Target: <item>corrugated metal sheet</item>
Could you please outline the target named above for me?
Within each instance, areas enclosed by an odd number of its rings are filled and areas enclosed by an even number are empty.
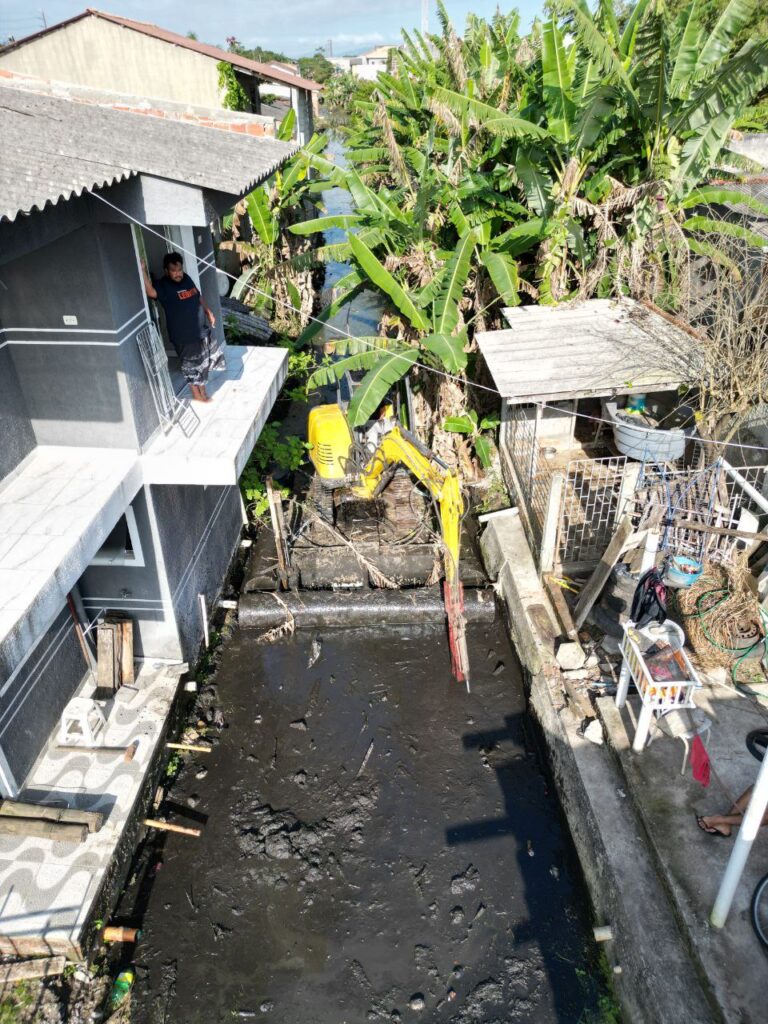
[[[297,144],[227,132],[40,95],[0,86],[0,135],[3,153],[0,157],[0,220],[12,220],[17,216],[95,188],[107,186],[140,172],[241,197],[268,176],[299,148]]]
[[[657,314],[631,301],[590,300],[558,307],[527,306],[504,310],[511,328],[505,330],[477,333],[477,341],[497,388],[512,403],[538,402],[592,396],[604,396],[673,388],[690,379],[697,343],[692,337]]]
[[[6,47],[7,51],[22,47],[27,43],[87,17],[96,17],[143,34],[199,53],[218,61],[227,61],[233,65],[268,80],[282,83],[311,91],[320,91],[323,87],[320,83],[304,78],[275,66],[254,61],[222,49],[164,29],[151,23],[136,21],[94,9],[87,9],[80,14],[21,39]]]

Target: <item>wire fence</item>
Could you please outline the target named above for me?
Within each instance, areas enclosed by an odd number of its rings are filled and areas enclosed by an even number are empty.
[[[635,530],[659,529],[663,550],[701,560],[730,561],[746,542],[732,534],[736,530],[756,532],[768,523],[768,514],[760,499],[768,503],[768,466],[749,466],[734,471],[721,458],[706,466],[701,450],[693,452],[692,464],[639,462],[619,455],[600,458],[574,458],[559,470],[546,455],[551,453],[542,442],[535,410],[520,406],[508,406],[501,430],[502,471],[507,485],[516,502],[530,548],[540,572],[552,570],[588,570],[600,560],[625,513],[630,515]],[[558,507],[553,509],[552,491],[556,473],[563,475]],[[697,530],[684,524],[695,523]]]

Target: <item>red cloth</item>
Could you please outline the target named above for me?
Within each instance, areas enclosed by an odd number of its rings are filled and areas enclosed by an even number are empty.
[[[691,762],[693,778],[707,788],[710,783],[710,758],[700,736],[696,735],[692,741]]]

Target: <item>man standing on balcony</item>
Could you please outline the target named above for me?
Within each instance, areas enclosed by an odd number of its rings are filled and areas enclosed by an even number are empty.
[[[203,317],[207,318],[211,330],[215,325],[215,317],[204,301],[193,281],[184,271],[182,256],[175,252],[165,254],[163,261],[164,275],[154,285],[148,273],[146,264],[142,261],[145,289],[148,297],[159,301],[163,308],[170,341],[180,358],[182,374],[190,386],[193,399],[203,402],[211,401],[205,389],[211,364],[211,347],[210,330],[205,326]]]

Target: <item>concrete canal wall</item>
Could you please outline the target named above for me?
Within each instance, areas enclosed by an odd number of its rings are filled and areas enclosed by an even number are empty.
[[[700,975],[685,933],[675,915],[653,857],[642,822],[623,790],[609,749],[586,740],[579,732],[580,719],[565,702],[563,685],[554,651],[559,629],[549,601],[541,585],[516,509],[489,516],[480,544],[487,571],[505,605],[509,632],[530,681],[530,702],[548,748],[553,774],[592,898],[597,924],[609,924],[614,938],[605,944],[606,956],[613,969],[615,990],[627,1019],[635,1024],[712,1024],[725,1021],[704,978]]]

